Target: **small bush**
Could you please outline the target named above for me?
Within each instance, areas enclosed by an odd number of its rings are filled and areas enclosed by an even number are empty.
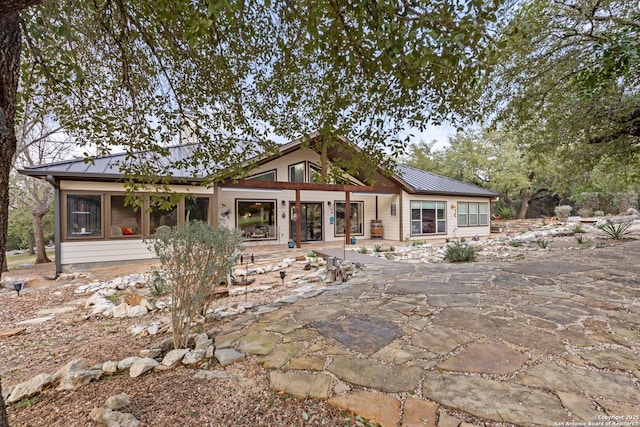
[[[387,251],[384,255],[386,259],[391,260],[395,259],[395,255],[392,253],[388,252]]]
[[[548,247],[548,240],[544,240],[545,239],[541,240],[537,240],[536,243],[540,248],[545,249]]]
[[[616,223],[608,222],[598,227],[604,232],[604,233],[614,240],[618,240],[622,238],[629,233],[629,228],[634,221],[628,221]]]
[[[509,206],[503,205],[504,206],[499,206],[496,210],[496,214],[499,219],[506,220],[508,220],[513,219],[514,215],[513,211]]]
[[[394,252],[395,250],[395,248],[392,244],[389,248],[390,253],[391,252]]]
[[[587,238],[583,235],[581,234],[579,234],[575,236],[576,240],[578,244],[585,244],[589,242]]]
[[[317,258],[318,255],[315,252],[311,251],[306,254],[306,256],[309,258]]]
[[[377,243],[374,247],[374,252],[378,253],[382,252],[382,246],[378,244]]]
[[[360,253],[365,254],[368,252],[366,247],[363,246],[358,249],[359,254]]]
[[[593,213],[592,209],[588,208],[582,208],[578,210],[578,215],[582,217],[590,217],[594,214]]]
[[[447,245],[445,253],[445,259],[450,262],[463,262],[472,261],[475,257],[475,248],[466,244],[457,241]]]
[[[580,233],[584,233],[586,232],[582,226],[581,224],[577,224],[571,228],[571,231],[577,234]]]
[[[593,212],[593,216],[597,217],[601,217],[605,216],[605,215],[604,211],[598,210]]]
[[[556,216],[560,219],[567,219],[569,216],[573,208],[571,206],[567,205],[560,205],[555,207],[555,212]]]
[[[204,314],[215,297],[214,287],[226,278],[241,251],[241,235],[238,231],[222,227],[214,229],[202,221],[192,221],[162,233],[158,233],[146,241],[148,246],[156,255],[162,266],[164,279],[171,287],[173,342],[175,348],[186,348],[190,325],[195,315]]]
[[[412,242],[412,246],[415,247],[424,245],[424,241],[418,240]]]
[[[150,292],[152,296],[157,297],[164,295],[170,291],[170,286],[166,279],[166,278],[161,269],[154,268],[152,271],[152,281],[151,288]]]
[[[508,242],[509,246],[514,247],[520,247],[522,245],[522,241],[518,240],[512,240]]]

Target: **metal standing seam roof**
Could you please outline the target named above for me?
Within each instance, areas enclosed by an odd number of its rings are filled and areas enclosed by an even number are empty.
[[[121,164],[134,162],[139,163],[152,161],[166,165],[170,162],[180,161],[189,158],[193,152],[194,144],[169,147],[169,155],[165,158],[159,158],[153,153],[148,151],[137,153],[137,159],[127,159],[127,153],[120,153],[97,157],[91,162],[87,162],[83,159],[74,159],[40,165],[26,167],[18,172],[26,175],[39,177],[48,176],[70,178],[119,179],[125,177],[119,168]],[[184,169],[170,168],[170,173],[173,178],[180,179],[202,179],[202,175],[193,172],[193,168]]]
[[[482,197],[497,197],[499,194],[493,191],[471,184],[466,183],[450,178],[445,177],[429,172],[404,165],[398,165],[395,174],[397,178],[406,184],[413,193],[430,194],[449,194]]]
[[[76,159],[34,166],[26,167],[20,172],[26,175],[40,177],[50,176],[65,178],[97,179],[103,180],[120,179],[125,176],[120,172],[118,165],[132,159],[126,159],[127,153],[119,153],[96,158],[93,162],[86,162],[82,159]],[[497,197],[498,193],[476,186],[404,165],[397,165],[393,178],[410,193],[419,194],[443,194],[462,195],[480,197]],[[159,158],[152,152],[140,152],[138,157],[133,161],[140,162],[151,161],[164,163],[188,159],[192,155],[196,144],[187,144],[169,147],[169,156],[165,158]],[[192,168],[186,169],[171,168],[170,172],[172,177],[177,180],[184,179],[195,181],[203,179],[201,174],[193,173]],[[281,152],[291,150],[295,144],[301,144],[301,139],[281,146]]]

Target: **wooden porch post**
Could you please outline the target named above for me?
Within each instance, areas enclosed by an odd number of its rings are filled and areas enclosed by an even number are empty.
[[[350,192],[346,190],[345,195],[345,244],[350,244]]]
[[[297,248],[301,248],[301,213],[302,215],[301,209],[300,194],[300,190],[296,188],[296,200],[295,204],[296,210],[296,246]]]

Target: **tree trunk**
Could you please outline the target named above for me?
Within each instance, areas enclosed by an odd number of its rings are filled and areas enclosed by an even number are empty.
[[[9,191],[9,177],[16,148],[15,121],[16,99],[19,75],[21,40],[18,11],[10,9],[0,13],[0,265],[6,266],[6,246],[8,226]],[[0,392],[0,427],[9,427],[8,417],[5,404]]]
[[[524,219],[526,218],[526,214],[528,210],[528,207],[532,197],[531,192],[528,188],[527,190],[524,190],[521,194],[521,199],[520,197],[521,204],[520,209],[517,216],[518,219]]]
[[[35,239],[34,232],[32,231],[29,232],[28,243],[28,254],[31,255],[35,255],[36,253],[34,248],[35,244]]]
[[[33,214],[33,227],[35,239],[35,249],[36,257],[35,264],[39,264],[48,263],[52,261],[47,257],[45,245],[44,234],[42,223],[44,215],[46,215],[47,211],[43,212],[40,210],[36,210]]]
[[[6,260],[6,245],[8,225],[9,190],[9,175],[16,150],[15,119],[17,87],[18,87],[21,40],[18,11],[7,11],[0,14],[0,264],[4,264]]]

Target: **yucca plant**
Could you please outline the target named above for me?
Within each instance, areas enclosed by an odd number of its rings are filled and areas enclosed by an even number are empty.
[[[548,240],[544,239],[542,240],[537,240],[536,243],[540,248],[545,249],[548,247]]]
[[[445,259],[450,262],[463,262],[472,261],[475,257],[475,248],[472,246],[457,241],[447,245],[445,253]]]
[[[617,240],[621,239],[629,233],[629,229],[633,222],[634,221],[628,221],[616,223],[608,222],[599,226],[600,230],[601,230],[612,239]]]
[[[374,247],[374,253],[375,251],[377,253],[382,252],[382,246],[378,244],[377,243]]]

